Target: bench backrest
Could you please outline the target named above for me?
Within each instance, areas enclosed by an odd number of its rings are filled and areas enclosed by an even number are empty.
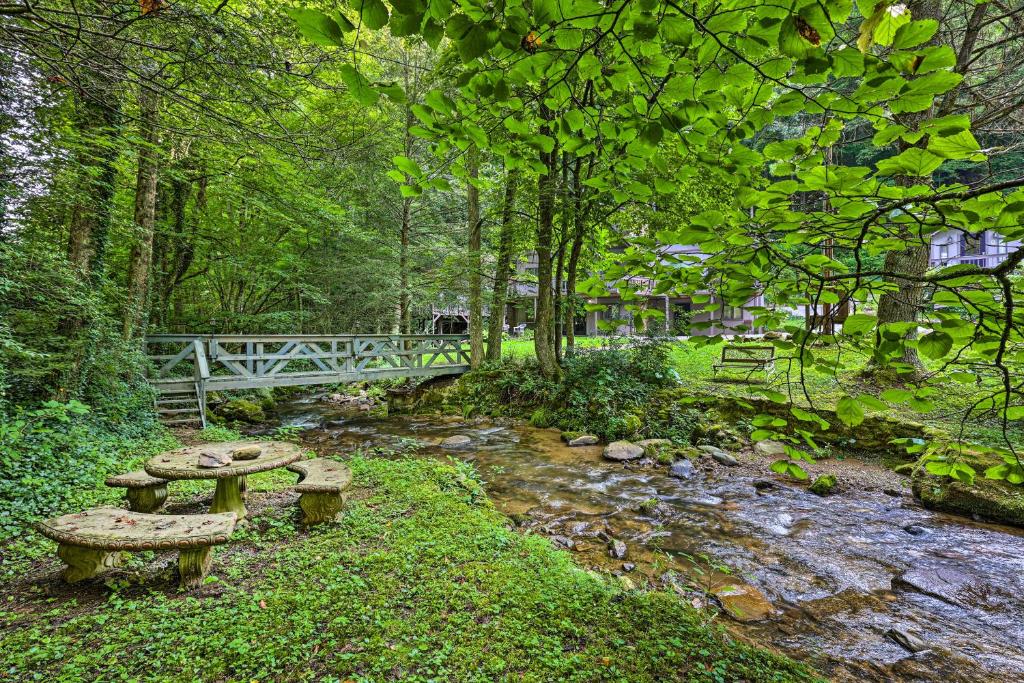
[[[760,346],[723,346],[721,359],[724,361],[733,360],[746,360],[769,361],[774,359],[775,351],[775,346]]]

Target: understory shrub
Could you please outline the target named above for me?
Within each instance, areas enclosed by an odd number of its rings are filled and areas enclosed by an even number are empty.
[[[117,493],[103,488],[102,481],[109,474],[127,470],[143,457],[175,445],[174,440],[157,424],[149,411],[149,418],[139,417],[119,428],[114,428],[108,420],[79,401],[73,400],[66,403],[49,401],[35,408],[15,407],[0,425],[0,527],[0,541],[22,534],[26,523],[38,518],[82,509],[97,503],[106,492],[116,499]]]
[[[561,382],[552,382],[541,377],[535,359],[507,358],[497,363],[485,364],[480,370],[469,373],[460,379],[455,397],[463,409],[469,405],[478,411],[494,415],[506,414],[529,418],[533,426],[555,426],[565,431],[592,433],[605,441],[640,436],[670,438],[678,442],[687,442],[699,416],[695,411],[679,406],[654,409],[656,393],[678,386],[678,375],[671,366],[669,343],[657,338],[642,338],[615,345],[606,349],[582,349],[565,359]]]

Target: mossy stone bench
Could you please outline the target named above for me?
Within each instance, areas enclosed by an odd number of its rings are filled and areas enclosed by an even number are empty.
[[[286,469],[300,474],[299,483],[293,488],[301,494],[299,503],[304,515],[303,523],[308,525],[335,520],[344,507],[347,491],[352,481],[352,474],[349,468],[340,462],[324,458],[318,458],[291,463]]]
[[[162,506],[168,497],[167,486],[168,480],[152,476],[141,470],[133,472],[108,477],[105,481],[106,485],[113,488],[126,488],[126,496],[130,511],[146,513],[154,512]]]
[[[182,589],[199,586],[212,565],[212,546],[227,543],[236,523],[236,515],[232,512],[192,515],[159,515],[133,512],[118,508],[96,508],[47,520],[37,524],[38,532],[58,543],[58,557],[68,565],[63,572],[63,579],[70,583],[93,577],[103,570],[120,564],[122,551],[154,551],[179,550],[179,571]]]

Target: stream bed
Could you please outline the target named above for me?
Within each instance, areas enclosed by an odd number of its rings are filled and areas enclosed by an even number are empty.
[[[600,446],[568,448],[556,432],[511,423],[430,416],[369,417],[353,415],[310,395],[278,406],[275,425],[296,428],[305,444],[324,454],[348,452],[357,448],[400,449],[420,457],[455,457],[475,464],[494,503],[522,529],[544,534],[576,555],[581,566],[614,573],[626,587],[658,586],[673,590],[700,608],[708,598],[734,613],[719,618],[735,636],[803,660],[837,681],[1024,681],[1024,531],[925,510],[905,491],[848,491],[822,498],[755,468],[696,467],[688,479],[670,475],[666,465],[629,466],[602,459]],[[471,444],[459,449],[441,448],[440,441],[451,436],[469,436]]]

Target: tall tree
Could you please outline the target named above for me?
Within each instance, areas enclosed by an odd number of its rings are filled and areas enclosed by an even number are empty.
[[[494,361],[501,359],[502,339],[510,280],[513,269],[512,256],[514,232],[513,218],[515,205],[516,189],[519,173],[514,169],[510,169],[505,172],[504,191],[498,249],[495,264],[488,330],[486,359]]]
[[[156,210],[159,155],[158,143],[159,95],[145,85],[141,85],[139,93],[139,146],[137,154],[138,162],[134,208],[134,222],[136,229],[136,241],[130,253],[127,287],[127,301],[123,319],[123,335],[125,339],[131,339],[143,333],[148,316]]]
[[[481,233],[482,227],[478,184],[479,176],[479,153],[475,146],[471,146],[467,152],[467,218],[468,222],[469,308],[470,364],[473,369],[479,367],[484,357],[482,285]],[[492,316],[499,314],[492,310]]]

